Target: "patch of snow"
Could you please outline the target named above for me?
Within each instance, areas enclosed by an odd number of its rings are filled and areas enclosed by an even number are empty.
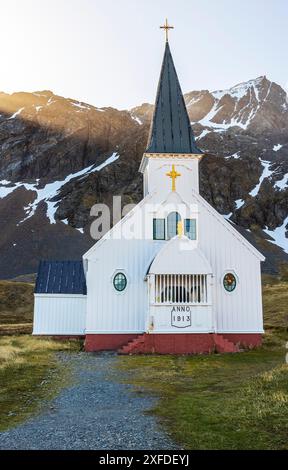
[[[76,107],[83,109],[90,109],[88,110],[92,109],[87,105],[84,105],[80,102],[72,102],[71,104]]]
[[[244,97],[247,93],[249,89],[253,88],[254,89],[257,100],[259,99],[259,93],[257,87],[260,83],[261,82],[263,77],[258,77],[257,79],[253,79],[247,82],[244,82],[240,83],[229,89],[223,90],[219,90],[212,92],[212,94],[216,99],[220,100],[223,96],[228,95],[232,96],[232,97],[237,99],[237,101],[238,101]]]
[[[288,252],[288,237],[287,239],[285,235],[286,233],[286,226],[288,223],[288,216],[284,221],[282,225],[283,226],[278,227],[274,230],[270,230],[266,229],[264,231],[275,240],[270,242],[274,244],[275,244],[282,248],[287,254]]]
[[[245,124],[238,120],[233,118],[228,123],[225,121],[221,123],[217,123],[213,122],[214,117],[215,117],[222,107],[221,105],[219,108],[219,102],[215,101],[214,105],[210,111],[202,120],[198,121],[198,123],[205,127],[212,127],[213,129],[217,129],[221,132],[223,132],[229,129],[229,128],[237,126],[245,130],[246,130],[249,125],[251,121],[251,117],[249,115],[249,117]]]
[[[20,186],[19,185],[18,183],[12,185],[12,186],[9,187],[6,185],[10,184],[12,184],[5,180],[1,180],[3,181],[0,181],[0,199],[2,199],[6,197],[16,189]]]
[[[204,127],[208,127],[223,128],[223,125],[212,122],[212,120],[218,112],[219,111],[218,107],[218,103],[219,102],[215,101],[213,106],[208,114],[197,123],[201,124]]]
[[[233,213],[231,212],[228,214],[222,216],[227,220],[230,221],[230,219]]]
[[[131,115],[132,119],[138,123],[139,125],[143,125],[143,123],[138,117]]]
[[[51,104],[56,103],[57,100],[53,100],[53,96],[52,98],[51,96],[47,102],[47,106],[50,106]]]
[[[8,120],[14,119],[15,118],[19,115],[21,114],[21,113],[24,109],[24,107],[20,109],[13,114]]]
[[[195,97],[194,97],[188,102],[187,107],[191,107],[192,105],[196,103],[202,99],[202,95],[199,96]]]
[[[222,132],[232,127],[237,126],[245,130],[246,130],[255,116],[260,106],[259,89],[263,77],[260,77],[255,80],[251,80],[247,82],[241,83],[229,89],[215,91],[211,93],[214,99],[214,105],[210,111],[203,119],[198,122],[204,126],[211,127],[215,129],[221,129]],[[246,94],[249,98],[248,104],[243,108],[237,118],[232,118],[229,122],[217,123],[213,122],[213,120],[221,108],[220,100],[226,95],[231,96],[235,103],[234,111],[236,112],[237,104]],[[248,117],[243,122],[243,112],[247,108],[251,108],[251,110]],[[269,95],[270,87],[264,100],[265,101]],[[194,99],[192,99],[189,105],[194,103]]]
[[[117,153],[113,153],[107,160],[95,168],[93,171],[99,171],[101,170],[110,164],[114,162],[119,159],[119,154]]]
[[[13,247],[17,246],[17,243],[13,243]]]
[[[51,224],[55,224],[55,213],[57,209],[56,205],[57,205],[59,201],[51,201],[51,199],[55,198],[62,187],[73,179],[78,178],[83,178],[87,176],[91,173],[100,171],[108,165],[119,159],[119,153],[114,153],[104,162],[96,168],[94,164],[68,176],[63,180],[47,184],[41,189],[38,188],[39,179],[37,179],[35,183],[24,183],[20,182],[16,183],[12,183],[6,180],[0,181],[0,200],[6,197],[18,188],[23,187],[28,191],[33,191],[36,195],[34,201],[24,208],[26,215],[24,219],[17,224],[19,225],[30,218],[34,215],[38,206],[41,201],[45,202],[47,206],[47,216]],[[61,222],[68,224],[68,220],[65,219]]]
[[[62,219],[61,222],[62,222],[66,225],[70,225],[69,224],[67,217],[66,219]],[[76,231],[77,229],[80,233],[84,234],[84,229],[82,228],[76,228]]]
[[[100,108],[96,108],[95,107],[96,111],[101,112],[103,112],[104,114],[105,110]]]
[[[196,139],[197,140],[199,140],[203,138],[212,131],[210,130],[204,129],[201,133]]]
[[[47,98],[47,95],[46,94],[42,94],[33,92],[33,95],[39,97],[43,97]]]
[[[43,106],[35,106],[36,112],[39,112],[40,110],[41,108],[42,110]]]
[[[279,151],[283,146],[284,145],[278,144],[276,145],[274,145],[273,150],[275,152]]]
[[[92,165],[87,168],[82,169],[76,173],[73,173],[67,176],[64,180],[58,181],[51,183],[46,184],[43,189],[38,189],[36,184],[23,184],[27,190],[36,191],[37,195],[36,199],[25,208],[25,210],[28,214],[20,223],[20,224],[32,217],[35,213],[38,206],[41,201],[44,201],[47,205],[47,215],[51,224],[56,224],[55,218],[56,206],[59,201],[53,202],[50,200],[57,195],[59,191],[62,187],[73,179],[89,174],[91,171],[95,171],[97,169],[93,169],[94,165]]]
[[[226,160],[228,160],[232,158],[233,159],[239,159],[240,157],[240,151],[237,152],[232,155],[225,157]]]
[[[260,189],[261,185],[264,180],[264,179],[269,178],[272,173],[274,172],[270,170],[270,168],[271,162],[262,160],[260,160],[262,165],[264,169],[260,178],[259,182],[256,186],[249,194],[250,196],[255,197],[256,197]]]
[[[245,201],[243,199],[239,199],[235,201],[237,211],[239,209],[244,205]]]
[[[23,223],[34,215],[38,206],[41,201],[45,202],[47,206],[47,217],[49,218],[50,224],[56,224],[55,215],[59,201],[51,201],[51,199],[55,198],[63,186],[74,179],[88,176],[88,174],[98,171],[117,160],[120,156],[116,153],[113,153],[105,162],[97,167],[94,164],[68,176],[63,180],[47,184],[41,189],[38,188],[38,183],[31,184],[23,183],[18,183],[12,188],[1,188],[4,189],[9,189],[11,193],[17,187],[24,186],[26,190],[36,192],[36,197],[34,201],[24,208],[26,216],[18,225]],[[67,218],[61,221],[66,223]],[[0,196],[1,198],[1,191]]]
[[[277,187],[282,190],[285,189],[286,189],[288,181],[288,173],[286,173],[281,180],[280,180],[275,183],[274,187]]]

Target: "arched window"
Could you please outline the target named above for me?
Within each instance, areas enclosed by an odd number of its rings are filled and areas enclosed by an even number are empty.
[[[178,222],[181,221],[181,217],[179,213],[175,212],[173,212],[169,214],[167,218],[167,238],[170,239],[176,236],[177,234],[177,230]]]

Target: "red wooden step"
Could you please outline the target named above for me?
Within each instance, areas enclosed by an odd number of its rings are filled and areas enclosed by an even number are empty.
[[[135,351],[141,345],[145,342],[145,333],[143,333],[136,338],[130,341],[125,345],[121,347],[118,351],[118,355],[119,354],[127,355]]]

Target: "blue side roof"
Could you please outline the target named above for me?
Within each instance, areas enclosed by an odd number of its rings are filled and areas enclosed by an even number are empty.
[[[80,294],[85,295],[87,294],[86,281],[82,261],[41,261],[39,265],[35,289],[35,293],[42,294]]]

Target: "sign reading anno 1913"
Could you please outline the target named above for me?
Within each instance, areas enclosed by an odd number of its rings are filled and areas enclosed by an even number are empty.
[[[184,328],[191,327],[191,310],[189,306],[175,306],[172,308],[171,315],[171,325],[174,327],[180,328]]]

